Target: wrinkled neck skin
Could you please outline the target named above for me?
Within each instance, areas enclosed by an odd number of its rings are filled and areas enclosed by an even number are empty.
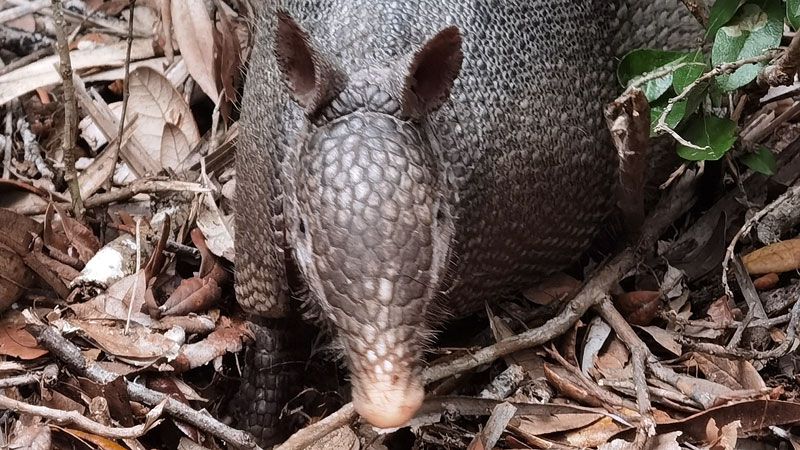
[[[424,387],[420,378],[423,348],[431,336],[432,322],[443,320],[444,313],[430,314],[436,306],[436,296],[444,292],[454,231],[453,219],[447,200],[450,191],[442,174],[443,159],[427,117],[412,119],[403,116],[397,96],[397,82],[390,77],[392,67],[372,67],[352,75],[346,87],[326,107],[308,121],[305,135],[298,138],[300,152],[294,168],[295,190],[290,193],[287,233],[296,263],[309,290],[344,349],[351,377],[353,400],[357,411],[374,425],[382,427],[400,426],[412,417],[424,398]]]

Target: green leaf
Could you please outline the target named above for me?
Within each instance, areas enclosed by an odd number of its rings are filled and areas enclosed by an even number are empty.
[[[702,147],[709,147],[703,150],[691,148],[679,144],[677,148],[677,153],[684,159],[697,161],[702,160],[718,160],[730,149],[736,139],[734,132],[736,127],[736,123],[730,120],[713,116],[698,116],[695,120],[691,121],[682,134],[684,138],[696,145]]]
[[[707,70],[707,66],[703,60],[702,52],[698,51],[686,57],[682,62],[685,64],[674,71],[673,76],[673,82],[672,86],[676,93],[680,93],[690,84],[703,74]]]
[[[706,34],[706,37],[715,35],[718,29],[727,23],[734,15],[738,9],[741,2],[741,0],[716,0],[710,10]]]
[[[757,0],[743,4],[731,21],[717,31],[712,50],[712,64],[716,65],[722,63],[734,61],[763,54],[766,50],[779,46],[782,33],[784,13],[780,0]],[[717,81],[722,91],[728,91],[739,88],[753,80],[757,75],[759,68],[762,64],[750,64],[739,68],[733,74],[717,76]]]
[[[777,169],[775,158],[772,152],[768,148],[761,146],[754,152],[748,153],[742,157],[742,162],[753,171],[759,173],[769,176],[775,173]]]
[[[675,104],[668,114],[665,120],[666,123],[669,127],[674,129],[681,121],[684,117],[686,113],[687,100],[683,99]],[[655,137],[656,135],[653,130],[665,108],[667,103],[667,100],[659,100],[659,101],[650,105],[650,137]]]
[[[786,16],[788,21],[794,30],[798,30],[800,27],[800,0],[786,0]]]
[[[673,74],[669,69],[683,63],[687,57],[696,57],[696,52],[691,53],[648,49],[637,49],[626,54],[619,63],[617,73],[618,80],[623,87],[627,87],[631,82],[640,77],[656,70],[664,70],[669,72],[662,76],[644,83],[641,87],[648,101],[654,101],[666,92],[673,84]]]

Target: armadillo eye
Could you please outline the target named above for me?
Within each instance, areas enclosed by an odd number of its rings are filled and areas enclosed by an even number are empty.
[[[444,218],[444,213],[441,208],[438,208],[437,206],[436,216],[436,220],[438,221],[442,221]]]
[[[299,227],[298,225],[299,232],[305,235],[306,231],[305,226],[303,219],[300,219],[299,222]]]

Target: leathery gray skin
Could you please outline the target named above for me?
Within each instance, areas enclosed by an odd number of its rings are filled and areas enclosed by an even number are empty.
[[[615,95],[615,55],[638,42],[617,42],[629,16],[675,20],[682,33],[697,30],[688,17],[676,0],[625,2],[555,0],[451,1],[376,1],[268,2],[261,13],[243,101],[237,167],[236,293],[239,303],[248,310],[273,319],[290,314],[290,297],[299,295],[332,330],[343,347],[350,374],[354,407],[368,422],[380,427],[400,426],[411,418],[425,396],[420,376],[424,349],[437,325],[449,317],[469,314],[497,296],[522,289],[573,262],[588,246],[612,208],[617,162],[602,117],[602,106]],[[661,23],[632,31],[639,41],[662,46]]]

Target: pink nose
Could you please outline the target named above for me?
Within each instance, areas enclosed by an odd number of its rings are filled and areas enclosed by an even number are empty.
[[[412,418],[421,405],[424,398],[424,390],[419,380],[413,380],[409,383],[400,385],[389,380],[376,381],[370,380],[353,386],[353,401],[356,411],[372,425],[381,428],[401,427]]]

